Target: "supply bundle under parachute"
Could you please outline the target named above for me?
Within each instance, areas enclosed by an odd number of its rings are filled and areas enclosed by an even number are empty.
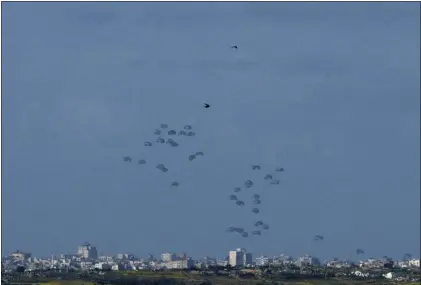
[[[251,180],[247,180],[244,184],[246,188],[251,188],[254,184]]]
[[[264,179],[266,180],[270,180],[274,177],[272,175],[268,174],[264,176]]]
[[[190,124],[186,124],[179,127],[178,129],[173,127],[169,130],[169,125],[165,123],[158,124],[158,128],[153,129],[151,135],[157,136],[152,140],[145,140],[143,143],[144,148],[143,152],[140,157],[135,158],[137,162],[137,165],[144,165],[143,170],[150,169],[145,165],[148,164],[156,165],[155,168],[159,170],[163,173],[169,172],[169,167],[167,167],[162,163],[155,164],[159,161],[154,161],[153,162],[154,158],[147,154],[154,150],[164,151],[163,147],[168,146],[175,149],[180,146],[180,141],[184,142],[184,138],[174,138],[178,135],[184,137],[195,137],[197,132],[193,131],[193,126]],[[188,156],[190,161],[191,161],[199,157],[204,157],[204,151],[196,151]],[[170,187],[177,187],[181,184],[177,181],[169,182]],[[132,161],[132,157],[124,156],[123,161],[128,163]],[[174,173],[168,177],[178,178],[177,177],[173,177]],[[176,152],[178,150],[173,150]]]
[[[199,143],[206,140],[200,139],[201,131],[200,123],[198,124],[199,115],[192,115],[191,119],[184,122],[190,124],[184,124],[176,126],[171,122],[171,126],[165,123],[156,125],[154,131],[149,133],[152,138],[143,142],[145,152],[158,150],[173,149],[170,151],[183,153],[180,160],[190,167],[194,167],[198,163],[197,159],[201,160],[204,155],[204,151],[195,151],[204,149],[196,146],[192,147],[192,143]],[[260,192],[264,186],[271,188],[276,187],[268,185],[276,185],[280,184],[279,174],[285,170],[281,166],[265,172],[261,171],[264,167],[258,164],[250,164],[247,168],[252,174],[239,183],[240,187],[234,187],[232,191],[236,194],[229,194],[229,203],[240,211],[245,211],[247,216],[262,219],[266,211],[262,206],[261,196]],[[155,160],[146,153],[142,153],[137,157],[133,157],[138,163],[133,165],[141,169],[142,173],[146,170],[155,168],[166,174],[162,174],[162,179],[171,179],[166,182],[167,187],[171,187],[175,188],[180,186],[179,177],[175,177],[173,169],[178,170],[177,165],[170,164],[167,168],[166,155],[161,154],[159,160]],[[254,223],[250,221],[249,228],[231,227],[226,230],[229,232],[235,232],[246,238],[250,236],[257,238],[256,236],[261,236],[263,231],[269,229],[269,225],[260,220]],[[123,158],[124,162],[131,162],[132,158],[128,156]],[[203,113],[212,114],[212,112],[205,111],[199,106],[199,110]],[[204,103],[204,108],[211,108],[210,104]],[[173,191],[183,191],[181,187]],[[252,188],[254,193],[250,193],[249,188]],[[263,194],[264,201],[266,201],[266,194]],[[237,50],[238,46],[232,46],[232,48]],[[193,138],[197,135],[199,139]],[[241,188],[245,188],[244,192]],[[250,195],[252,198],[250,202]]]
[[[280,179],[278,179],[279,173],[284,171],[284,168],[280,167],[276,167],[271,171],[263,176],[259,175],[261,169],[263,169],[261,165],[257,164],[251,164],[251,167],[248,169],[252,171],[250,173],[251,179],[248,179],[243,182],[243,187],[247,189],[252,188],[254,189],[253,193],[249,193],[248,191],[244,191],[240,196],[241,187],[234,187],[234,192],[238,195],[231,194],[229,199],[235,201],[236,205],[239,206],[251,205],[250,211],[255,215],[261,215],[262,210],[261,208],[262,204],[261,195],[257,191],[261,190],[266,187],[270,187],[270,185],[280,185]],[[262,235],[262,230],[269,230],[269,225],[261,220],[254,223],[250,223],[259,229],[249,232],[254,236],[258,236]],[[251,203],[249,204],[242,199],[243,195],[251,196]]]

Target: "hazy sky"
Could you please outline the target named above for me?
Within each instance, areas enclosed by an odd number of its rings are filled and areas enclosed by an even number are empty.
[[[315,254],[324,257],[354,257],[356,247],[364,248],[367,257],[388,255],[399,259],[406,251],[416,255],[420,250],[420,52],[420,12],[418,3],[2,3],[2,126],[3,130],[2,173],[2,229],[4,254],[19,249],[42,255],[75,252],[78,245],[87,241],[97,246],[101,254],[131,252],[137,255],[167,251],[185,251],[194,257],[223,255],[233,248],[241,246],[256,254]],[[181,140],[179,149],[165,147],[145,149],[142,142],[154,139],[153,132],[162,122],[178,130],[186,123],[192,123],[198,136]],[[262,195],[261,218],[272,227],[260,238],[246,239],[224,232],[229,225],[250,227],[258,217],[250,211],[251,194],[256,192]],[[240,208],[227,199],[233,187],[242,185],[247,178],[257,181],[255,189],[243,191],[246,207]],[[279,187],[262,187],[262,177],[277,166],[285,167]],[[144,166],[122,162],[124,155],[147,159],[150,163]],[[200,150],[206,155],[190,163],[186,156]],[[155,163],[165,163],[171,171],[164,174],[155,169]],[[316,234],[325,235],[325,241],[315,244],[311,239]],[[253,163],[262,164],[262,173],[250,172]],[[175,178],[182,184],[178,189],[167,187]],[[213,107],[204,110],[202,102],[209,102]],[[229,46],[238,45],[238,52]]]

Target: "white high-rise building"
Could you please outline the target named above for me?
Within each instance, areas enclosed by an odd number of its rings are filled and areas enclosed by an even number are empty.
[[[300,267],[306,265],[316,265],[320,264],[320,260],[319,262],[318,258],[307,255],[306,255],[299,257],[296,262],[296,265]]]
[[[162,253],[161,255],[161,259],[163,262],[167,262],[176,260],[176,255],[174,253],[168,252],[166,253]]]
[[[84,243],[84,244],[78,247],[77,255],[82,258],[89,259],[97,259],[98,256],[96,247],[92,246],[88,243]]]
[[[229,261],[228,263],[232,266],[242,266],[252,264],[252,254],[247,252],[246,250],[241,248],[238,248],[234,250],[229,252]]]

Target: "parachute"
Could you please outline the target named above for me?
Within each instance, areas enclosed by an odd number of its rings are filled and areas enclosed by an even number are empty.
[[[254,184],[251,180],[247,180],[244,184],[245,187],[247,188],[251,188]]]
[[[261,166],[257,165],[252,165],[252,169],[255,170],[260,170],[261,168]]]
[[[166,172],[169,170],[163,165],[165,164],[159,164],[155,167],[158,169],[162,171],[162,172]]]
[[[264,179],[266,180],[270,180],[274,177],[272,175],[268,174],[264,176]]]

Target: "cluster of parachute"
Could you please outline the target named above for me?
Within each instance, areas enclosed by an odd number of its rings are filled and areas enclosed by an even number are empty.
[[[144,147],[152,147],[158,145],[167,145],[172,148],[176,148],[180,145],[180,141],[175,137],[193,137],[196,135],[191,125],[185,125],[181,130],[169,129],[168,124],[162,123],[159,128],[154,131],[154,135],[158,136],[155,141],[144,141]],[[246,238],[250,235],[257,236],[261,236],[263,231],[269,230],[269,225],[260,220],[258,220],[253,223],[253,228],[248,231],[241,227],[230,226],[226,231],[232,233],[237,233]],[[266,185],[279,185],[281,181],[273,176],[285,170],[281,167],[277,167],[275,171],[264,175],[262,181]],[[254,193],[252,194],[251,213],[258,216],[261,212],[261,208],[262,202],[260,194]],[[234,193],[229,195],[229,200],[234,201],[237,206],[242,207],[246,206],[245,201],[239,197],[242,187],[235,187],[233,191]],[[203,151],[198,151],[189,154],[186,159],[191,162],[204,155]],[[251,180],[246,180],[243,185],[243,189],[247,190],[251,189],[260,188],[255,186],[255,182]],[[164,173],[169,172],[169,168],[162,163],[158,163],[155,168]],[[139,158],[136,162],[140,165],[144,165],[149,164],[145,158]],[[261,165],[251,165],[251,171],[258,171],[262,170]],[[323,235],[317,235],[313,237],[314,241],[319,242],[324,240]],[[132,163],[132,157],[128,156],[123,157],[123,162]],[[172,187],[177,187],[181,185],[178,181],[174,181],[169,185]],[[364,254],[364,250],[357,248],[355,254],[360,255]],[[411,258],[411,254],[405,254],[403,258],[407,259]],[[230,47],[238,52],[238,46],[235,45]],[[205,103],[203,107],[210,108],[209,104]]]
[[[240,227],[231,226],[227,228],[226,232],[233,233],[239,233],[243,237],[247,238],[250,234],[254,236],[261,236],[263,230],[269,230],[269,225],[265,223],[260,219],[252,224],[254,228],[248,231],[244,228]],[[250,179],[243,182],[243,187],[234,187],[233,191],[234,193],[229,195],[229,200],[234,201],[236,205],[242,207],[246,205],[245,201],[239,197],[240,193],[249,192],[250,189],[254,189],[258,190],[262,187],[256,185],[257,183]],[[284,171],[283,167],[278,167],[273,171],[264,175],[260,181],[256,181],[263,183],[263,186],[274,185],[280,185],[280,180],[274,178],[275,174]],[[254,193],[258,191],[253,191],[251,198],[251,213],[258,215],[261,210],[260,208],[262,204],[261,195],[262,194]],[[259,165],[251,165],[251,170],[256,172],[262,170],[262,167]]]
[[[167,145],[172,148],[177,148],[181,142],[172,137],[193,137],[197,134],[192,130],[194,128],[190,125],[185,125],[181,130],[169,129],[168,131],[169,125],[164,123],[159,125],[161,126],[153,132],[154,135],[159,137],[154,141],[145,141],[144,144],[145,147],[155,147],[159,145]],[[204,156],[204,152],[198,151],[189,155],[186,159],[192,161],[198,157]],[[164,173],[168,172],[169,168],[162,163],[157,163],[155,168]],[[145,158],[139,158],[137,161],[139,165],[144,165],[149,164]],[[170,187],[177,187],[181,185],[177,180],[170,183]],[[132,162],[132,157],[130,156],[123,157],[123,161],[128,163]]]
[[[325,237],[324,239],[324,236],[320,235],[316,235],[313,237],[313,241],[317,241],[315,242],[321,241],[319,242],[324,241]],[[359,248],[358,247],[355,251],[356,254],[358,255],[362,255],[366,252],[363,249]]]

